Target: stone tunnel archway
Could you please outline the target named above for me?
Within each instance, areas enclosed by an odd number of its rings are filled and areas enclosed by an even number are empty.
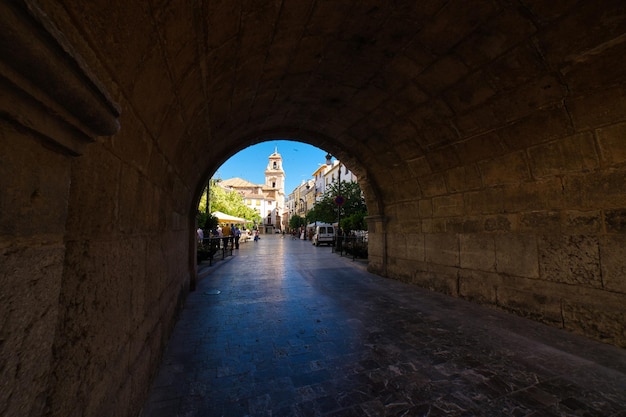
[[[482,0],[478,1],[247,1],[88,1],[15,0],[0,3],[0,209],[1,297],[3,375],[11,389],[0,394],[0,411],[21,415],[94,415],[135,415],[190,284],[188,218],[202,180],[234,150],[269,134],[300,139],[334,152],[368,182],[374,200],[367,203],[385,238],[373,254],[386,260],[373,268],[377,273],[528,317],[622,347],[626,346],[626,140],[626,35],[626,9],[623,1]]]
[[[353,172],[357,175],[359,186],[363,192],[368,210],[368,226],[373,233],[370,238],[370,244],[374,249],[372,256],[373,261],[371,269],[380,274],[384,274],[386,264],[385,237],[384,205],[381,199],[377,184],[373,181],[367,167],[362,164],[352,156],[351,152],[343,147],[341,142],[314,131],[301,131],[296,132],[281,128],[273,131],[266,131],[261,134],[249,136],[232,143],[231,147],[213,155],[211,161],[195,186],[189,214],[190,246],[189,264],[192,288],[197,280],[195,242],[196,230],[197,226],[195,222],[197,207],[207,182],[224,162],[241,150],[259,143],[278,139],[302,142],[315,146],[335,156]]]

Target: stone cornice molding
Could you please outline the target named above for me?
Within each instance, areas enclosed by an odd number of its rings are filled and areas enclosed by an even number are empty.
[[[383,233],[385,229],[385,226],[388,220],[388,217],[383,215],[369,215],[364,218],[368,225],[368,231],[375,233]]]
[[[25,127],[36,132],[75,155],[81,154],[85,145],[94,141],[96,137],[114,135],[119,129],[120,109],[89,69],[83,60],[74,50],[64,36],[53,24],[33,0],[0,1],[0,115],[13,120]]]

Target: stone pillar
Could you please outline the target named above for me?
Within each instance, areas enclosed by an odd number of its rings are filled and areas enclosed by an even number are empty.
[[[0,341],[0,414],[10,416],[43,416],[53,372],[53,346],[61,309],[59,304],[66,253],[65,235],[70,191],[72,156],[80,155],[86,146],[94,141],[96,136],[112,134],[117,131],[119,111],[65,40],[31,0],[0,2],[0,132],[0,286]]]
[[[0,359],[0,380],[2,384],[0,391],[0,415],[42,415],[52,358],[52,349],[59,310],[58,301],[62,278],[65,251],[64,236],[70,179],[70,159],[42,147],[37,138],[19,130],[5,122],[0,122],[0,188],[2,192],[0,203],[0,324]]]
[[[387,271],[387,237],[386,224],[387,220],[386,216],[380,215],[375,215],[371,216],[367,216],[365,219],[368,225],[368,271],[385,276]]]

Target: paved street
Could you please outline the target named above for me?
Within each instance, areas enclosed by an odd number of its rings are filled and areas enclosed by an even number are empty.
[[[214,265],[187,300],[145,407],[142,417],[347,416],[569,416],[626,417],[626,350],[594,342],[527,320],[367,273],[361,264],[333,253],[329,247],[313,247],[309,242],[265,235],[258,243],[248,242],[231,258]]]

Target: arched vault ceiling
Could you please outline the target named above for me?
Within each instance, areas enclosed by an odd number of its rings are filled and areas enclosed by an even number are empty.
[[[624,75],[599,58],[588,64],[586,57],[606,53],[623,56],[622,35],[626,29],[624,2],[604,0],[599,8],[595,2],[522,0],[401,0],[389,1],[309,0],[235,1],[231,0],[67,1],[42,1],[44,7],[93,63],[102,78],[116,84],[118,99],[138,115],[165,155],[187,181],[200,181],[210,167],[242,148],[262,139],[263,134],[286,132],[349,157],[367,171],[374,184],[390,180],[405,181],[481,159],[478,149],[493,148],[491,153],[532,145],[532,140],[520,136],[525,121],[540,112],[546,120],[569,133],[573,127],[563,103],[566,99],[610,84]],[[593,81],[584,71],[606,69],[603,81]],[[310,131],[323,140],[311,140]]]

